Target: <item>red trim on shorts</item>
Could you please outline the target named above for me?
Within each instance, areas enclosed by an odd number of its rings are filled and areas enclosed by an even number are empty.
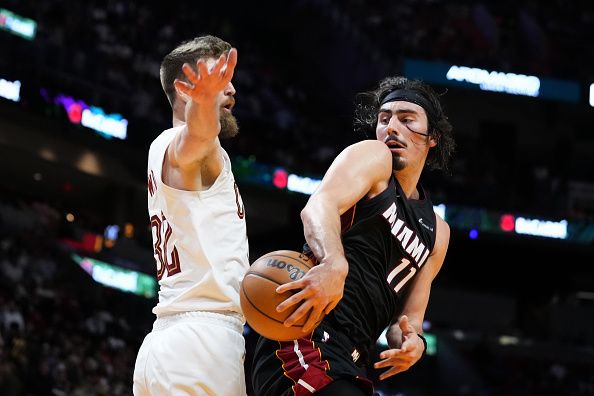
[[[321,351],[310,338],[302,338],[292,341],[279,341],[279,348],[276,352],[276,356],[282,362],[282,366],[285,376],[290,379],[294,384],[292,388],[295,396],[308,396],[331,383],[334,380],[326,374],[330,367],[328,360],[322,360]]]

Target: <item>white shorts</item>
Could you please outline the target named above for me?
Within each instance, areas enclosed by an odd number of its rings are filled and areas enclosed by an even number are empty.
[[[146,336],[138,353],[134,373],[133,392],[135,396],[178,395],[246,396],[244,371],[245,343],[243,335],[243,324],[237,317],[211,312],[190,312],[156,319],[152,332]]]

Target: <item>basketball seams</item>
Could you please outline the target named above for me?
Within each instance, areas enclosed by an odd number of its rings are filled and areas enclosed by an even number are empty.
[[[281,321],[280,321],[270,316],[266,313],[261,310],[252,300],[248,294],[245,289],[245,285],[242,281],[242,285],[241,285],[243,293],[246,298],[250,304],[250,306],[260,313],[261,314],[271,320],[277,323],[282,324],[285,322]],[[249,272],[246,276],[251,274],[252,275],[265,279],[273,283],[280,285],[281,284],[274,280],[260,274],[252,272]],[[296,327],[301,328],[304,326],[294,325],[290,327]]]
[[[259,272],[250,270],[244,277],[244,278],[248,276],[249,275],[254,275],[259,277],[270,281],[280,286],[282,284],[277,281],[268,277],[266,274]],[[243,284],[242,282],[242,286],[243,288]]]
[[[288,250],[278,250],[259,257],[248,270],[240,286],[240,301],[248,324],[257,332],[271,339],[292,340],[303,336],[302,332],[306,322],[301,320],[289,328],[284,328],[285,314],[279,315],[275,309],[280,300],[286,298],[284,292],[281,296],[274,290],[279,286],[293,281],[297,278],[301,277],[317,264],[306,255],[299,252]],[[287,312],[289,316],[293,312]],[[289,294],[297,293],[294,291]]]

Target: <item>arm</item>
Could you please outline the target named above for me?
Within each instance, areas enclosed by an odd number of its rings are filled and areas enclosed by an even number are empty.
[[[302,331],[311,332],[323,313],[329,313],[338,303],[342,297],[345,281],[348,271],[348,264],[345,257],[341,240],[341,229],[340,216],[365,196],[375,196],[385,189],[392,171],[392,156],[386,145],[380,141],[366,140],[348,147],[333,162],[315,193],[311,196],[301,215],[304,227],[305,238],[315,256],[319,261],[319,265],[315,266],[300,280],[283,285],[276,289],[279,294],[289,290],[302,290],[282,302],[276,309],[281,312],[294,305],[301,303],[299,307],[284,323],[289,327],[312,310]]]
[[[227,56],[223,54],[212,66],[209,71],[204,60],[199,60],[196,65],[198,70],[197,75],[189,64],[184,64],[182,69],[189,82],[175,80],[174,84],[178,95],[178,100],[185,101],[185,124],[168,147],[164,167],[164,179],[173,187],[188,190],[199,190],[211,184],[221,172],[222,166],[218,136],[221,128],[220,121],[221,93],[229,84],[232,78],[237,59],[237,53],[236,49],[231,49]]]
[[[387,337],[390,349],[385,351],[380,354],[381,361],[375,363],[374,368],[380,368],[391,367],[379,376],[381,380],[407,370],[420,359],[424,351],[424,343],[418,335],[423,333],[422,326],[426,309],[428,304],[431,286],[433,280],[441,268],[446,254],[449,241],[450,232],[448,224],[436,214],[436,223],[437,231],[435,247],[420,273],[415,277],[399,318],[395,318],[388,330]]]

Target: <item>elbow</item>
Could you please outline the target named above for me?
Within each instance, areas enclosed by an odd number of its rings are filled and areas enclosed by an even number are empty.
[[[300,217],[302,222],[306,222],[309,219],[310,215],[310,210],[309,210],[307,205],[301,210],[300,215]]]
[[[311,224],[311,220],[312,216],[311,209],[307,204],[302,210],[300,213],[300,217],[305,230],[309,229],[308,225]]]
[[[300,217],[303,225],[304,233],[306,237],[311,233],[314,227],[315,229],[316,219],[319,219],[319,213],[315,209],[310,200],[302,210],[300,213]]]
[[[301,210],[300,215],[302,222],[310,221],[315,215],[316,209],[317,207],[319,211],[319,201],[317,196],[316,195],[312,195],[307,202],[304,208]]]

